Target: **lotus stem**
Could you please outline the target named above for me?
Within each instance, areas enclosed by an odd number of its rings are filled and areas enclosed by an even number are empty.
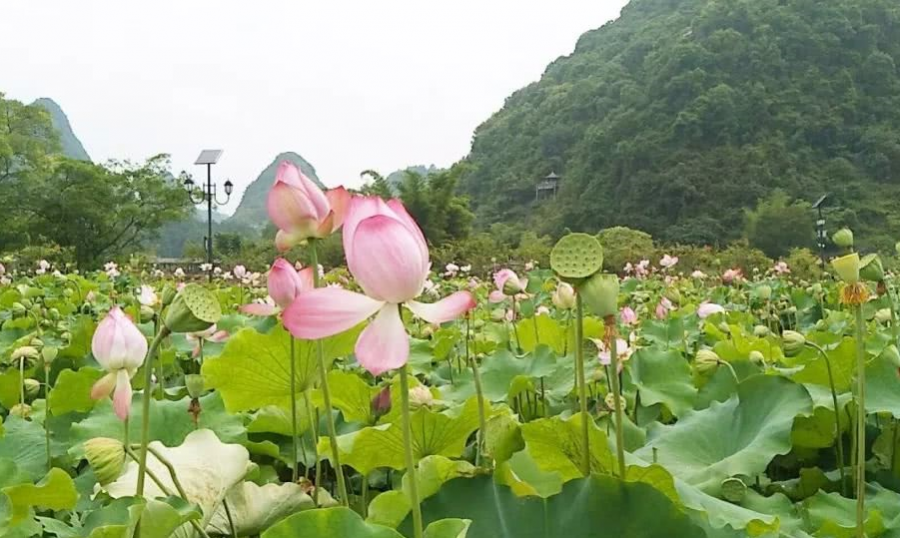
[[[45,362],[44,368],[45,374],[45,396],[46,408],[44,422],[46,452],[47,464],[48,470],[52,468],[52,461],[51,446],[49,420],[51,416],[51,412],[50,399],[49,401],[51,387],[50,382],[50,363]]]
[[[847,496],[844,463],[843,444],[841,440],[841,431],[840,414],[837,396],[830,359],[824,349],[819,345],[807,340],[806,344],[817,350],[824,360],[826,365],[834,409],[835,415],[835,423],[837,440],[836,447],[838,463],[838,468],[841,480],[841,489],[842,495]]]
[[[857,501],[856,506],[857,538],[865,538],[864,524],[865,520],[865,463],[866,441],[865,437],[866,427],[865,393],[866,389],[865,378],[865,328],[861,304],[854,304],[856,324],[857,378],[857,429],[856,434],[857,438],[856,449],[856,491]]]
[[[318,491],[321,480],[321,464],[318,452],[318,414],[314,413],[311,404],[308,391],[304,391],[304,398],[307,414],[311,423],[310,433],[312,438],[313,454],[315,462],[314,467],[314,482],[315,486],[313,490],[313,499],[315,504],[318,505]]]
[[[330,391],[327,379],[327,367],[325,362],[323,345],[321,340],[316,340],[316,346],[319,374],[320,378],[327,425],[331,448],[331,462],[335,469],[339,495],[342,503],[345,507],[349,507],[349,500],[344,473],[342,469],[333,414]],[[309,244],[311,263],[313,269],[314,287],[320,287],[320,279],[318,265],[317,245],[315,240],[310,240]]]
[[[467,313],[466,320],[466,358],[468,363],[472,369],[476,395],[478,399],[479,429],[476,435],[476,463],[478,465],[484,453],[484,438],[486,431],[486,413],[485,409],[482,382],[478,363],[476,358],[470,355],[468,342],[470,330],[470,319]]]
[[[608,342],[608,348],[610,352],[614,401],[614,409],[616,417],[616,445],[619,470],[619,476],[623,481],[625,477],[625,470],[624,431],[624,413],[622,408],[620,383],[618,371],[617,338],[614,315],[606,318],[606,323]]]
[[[414,534],[415,538],[423,538],[423,520],[418,492],[416,465],[413,454],[411,424],[409,396],[409,387],[408,374],[405,366],[400,369],[401,410],[402,415],[405,459],[409,481],[409,492],[413,518]]]
[[[589,420],[587,401],[587,393],[585,373],[584,358],[583,325],[583,302],[581,294],[576,294],[576,326],[575,349],[576,371],[576,382],[578,386],[580,406],[580,412],[582,415],[582,449],[583,455],[582,470],[585,477],[590,476],[591,470],[591,460],[589,430],[588,420]]]
[[[150,429],[150,407],[153,367],[153,361],[163,340],[170,334],[170,330],[164,324],[150,345],[144,365],[145,375],[145,383],[143,392],[142,405],[141,449],[139,461],[139,466],[136,490],[136,496],[143,496],[145,480],[145,476],[147,472],[147,464],[146,466]]]
[[[288,334],[290,342],[290,393],[291,415],[292,443],[292,452],[291,456],[292,468],[292,482],[296,483],[298,480],[298,473],[299,469],[298,462],[298,436],[297,415],[296,411],[297,407],[296,388],[296,369],[295,342],[293,336]]]

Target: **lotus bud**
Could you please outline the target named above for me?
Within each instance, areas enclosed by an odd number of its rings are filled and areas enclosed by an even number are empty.
[[[875,282],[882,282],[884,279],[884,271],[882,262],[877,254],[870,254],[863,257],[860,261],[859,275],[864,280]]]
[[[671,287],[666,289],[663,295],[673,303],[676,304],[681,304],[681,300],[682,298],[680,292],[677,288]]]
[[[854,239],[853,232],[848,228],[843,228],[835,232],[832,236],[832,242],[837,246],[848,249],[853,247],[854,243]]]
[[[828,327],[827,323],[823,320],[818,320],[815,325],[816,330],[819,331],[826,331]]]
[[[593,369],[590,374],[591,376],[591,381],[596,382],[594,383],[599,382],[603,380],[605,378],[605,374],[603,370],[597,369]]]
[[[60,337],[64,342],[70,342],[72,338],[72,334],[70,332],[66,331],[61,334]]]
[[[574,289],[570,284],[564,282],[560,282],[552,296],[552,301],[555,306],[560,309],[566,310],[574,308],[576,304],[576,297]]]
[[[45,364],[48,365],[52,363],[56,359],[59,349],[55,346],[46,346],[41,350],[41,354]]]
[[[756,337],[766,337],[770,332],[769,328],[763,325],[756,325],[753,332]]]
[[[615,398],[614,394],[610,392],[606,394],[604,398],[604,402],[608,409],[615,409]],[[627,406],[627,401],[625,397],[620,395],[619,399],[621,407],[624,410]]]
[[[35,349],[39,351],[43,348],[44,344],[42,340],[38,338],[33,338],[30,342],[30,346],[35,348]]]
[[[766,301],[770,300],[772,295],[772,290],[771,286],[763,284],[757,287],[756,290],[757,294],[761,300]]]
[[[60,319],[60,311],[56,308],[50,308],[48,311],[48,317],[53,320],[56,321]]]
[[[425,385],[419,385],[418,386],[411,388],[409,392],[409,397],[410,405],[415,408],[417,407],[428,406],[432,404],[434,400],[433,394],[431,392]]]
[[[723,321],[718,324],[718,329],[724,333],[729,334],[730,334],[731,330],[730,326],[724,321]]]
[[[13,361],[17,361],[24,358],[24,359],[29,360],[37,359],[39,355],[39,351],[35,347],[31,346],[23,346],[18,348],[12,353],[11,358]]]
[[[877,311],[874,316],[875,320],[881,324],[885,324],[891,321],[892,317],[892,313],[890,308],[884,308]]]
[[[74,291],[70,288],[67,288],[63,290],[63,293],[64,297],[69,298],[70,298],[74,295]]]
[[[860,278],[860,259],[858,253],[853,253],[835,259],[831,261],[832,266],[842,281],[849,284],[853,284],[858,282]]]
[[[370,404],[372,413],[376,418],[381,416],[390,412],[392,404],[391,401],[391,391],[390,386],[385,386],[372,400]]]
[[[480,329],[484,327],[485,323],[486,322],[482,319],[476,319],[473,324],[473,328],[476,329]]]
[[[161,304],[163,308],[171,304],[175,298],[177,294],[177,290],[173,287],[167,284],[162,291],[161,298]]]
[[[618,310],[617,302],[618,302],[619,285],[618,278],[616,275],[598,273],[589,278],[580,288],[579,292],[582,296],[585,303],[590,311],[597,316],[603,318],[617,314]]]
[[[33,398],[39,394],[40,390],[41,384],[37,379],[26,378],[23,383],[26,396]]]
[[[185,377],[185,383],[188,393],[191,398],[199,398],[203,393],[205,389],[204,386],[204,380],[201,374],[187,374]]]
[[[491,310],[491,319],[496,322],[501,322],[505,320],[505,310],[501,308]]]
[[[721,360],[717,354],[711,349],[700,349],[695,356],[694,364],[698,372],[702,374],[706,374],[715,370],[718,366]]]
[[[806,344],[806,339],[804,335],[796,331],[787,330],[782,333],[782,345],[784,353],[787,357],[793,357],[802,352]]]
[[[155,311],[151,307],[147,306],[140,306],[140,318],[142,323],[146,323],[151,321],[155,315]]]
[[[755,364],[765,364],[765,357],[760,351],[756,350],[752,350],[749,355],[749,360]]]
[[[178,293],[167,310],[165,321],[165,326],[174,333],[191,333],[204,331],[216,323],[221,316],[221,308],[217,299],[210,291],[203,287],[195,284],[189,284]]]
[[[27,308],[20,302],[14,302],[12,305],[12,311],[15,316],[21,316],[27,314]]]
[[[16,404],[10,409],[9,414],[24,419],[28,419],[31,415],[32,411],[32,407],[27,404]]]
[[[30,299],[24,298],[21,300],[21,304],[28,310],[30,310],[34,306],[33,302]]]
[[[115,439],[102,437],[87,440],[83,445],[86,458],[90,465],[99,484],[104,486],[116,480],[122,473],[125,462],[125,451],[123,443]]]
[[[881,354],[881,356],[885,357],[894,367],[900,368],[900,352],[894,343],[886,347],[885,347]]]

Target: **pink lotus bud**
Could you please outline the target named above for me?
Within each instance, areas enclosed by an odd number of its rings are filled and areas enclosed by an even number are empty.
[[[94,384],[91,394],[92,398],[99,399],[107,396],[114,391],[114,408],[118,418],[125,420],[131,407],[132,392],[130,379],[143,363],[148,349],[147,340],[137,327],[118,307],[114,307],[99,324],[92,338],[92,352],[96,360],[109,373]]]
[[[282,258],[277,258],[273,264],[268,276],[268,293],[279,307],[284,308],[291,304],[301,292],[313,289],[312,267],[308,267],[299,272],[288,262]]]
[[[638,321],[637,315],[634,310],[630,307],[626,306],[621,310],[620,315],[621,321],[626,325],[635,325]]]

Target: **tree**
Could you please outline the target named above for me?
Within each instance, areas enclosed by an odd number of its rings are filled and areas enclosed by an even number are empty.
[[[140,166],[124,162],[111,162],[107,167],[63,158],[58,161],[51,174],[34,192],[34,197],[28,210],[33,220],[31,227],[36,235],[62,246],[74,247],[77,264],[81,267],[92,267],[110,257],[139,249],[146,240],[154,238],[164,223],[186,217],[192,205],[177,180],[173,180],[168,172],[168,155],[158,155]]]
[[[767,198],[759,202],[755,210],[746,212],[745,232],[750,245],[761,250],[770,257],[775,258],[786,256],[793,248],[811,246],[814,236],[813,214],[809,204],[805,202],[791,202],[790,198],[784,191],[776,190]]]
[[[371,182],[364,185],[361,189],[361,193],[368,196],[378,196],[386,200],[394,197],[394,189],[384,176],[373,170],[365,170],[359,175],[362,177],[368,176],[372,178]]]

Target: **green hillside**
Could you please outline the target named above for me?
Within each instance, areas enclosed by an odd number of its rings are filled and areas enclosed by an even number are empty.
[[[59,141],[62,153],[66,156],[74,159],[86,161],[91,161],[91,158],[74,132],[66,115],[58,104],[50,98],[41,98],[32,103],[46,109],[50,115],[51,121],[54,128],[59,133]]]
[[[294,162],[303,172],[320,186],[324,187],[319,179],[313,166],[297,153],[291,152],[285,152],[278,155],[259,175],[246,189],[240,203],[233,216],[225,222],[234,227],[248,227],[259,231],[269,222],[266,210],[266,195],[274,182],[278,165],[284,161]]]
[[[853,225],[864,244],[885,246],[900,237],[900,212],[895,204],[900,192],[900,4],[894,0],[632,0],[617,20],[581,36],[573,54],[551,63],[540,80],[510,95],[502,109],[477,129],[469,159],[473,170],[462,179],[462,191],[471,196],[479,223],[521,222],[543,231],[558,232],[565,228],[592,230],[619,224],[642,229],[663,240],[709,242],[741,236],[745,210],[778,188],[795,199],[813,201],[826,191],[832,193],[829,222]],[[535,184],[552,170],[562,175],[558,197],[535,203]]]

